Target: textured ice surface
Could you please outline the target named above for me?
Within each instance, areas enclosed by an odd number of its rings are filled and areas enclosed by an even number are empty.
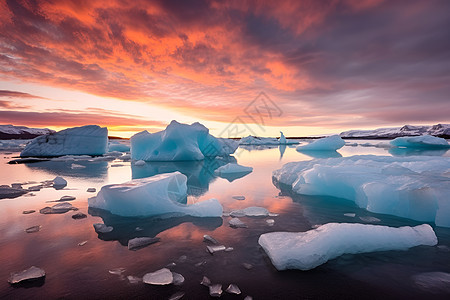
[[[210,254],[214,254],[216,252],[223,251],[227,248],[223,245],[210,245],[212,246],[207,246],[207,250]]]
[[[222,175],[238,173],[249,173],[253,171],[253,169],[252,167],[248,167],[233,163],[229,163],[225,165],[218,168],[214,171],[215,174],[220,176]]]
[[[211,236],[209,235],[204,235],[203,237],[203,241],[205,242],[209,242],[213,244],[218,244],[218,241]]]
[[[398,228],[383,226],[342,223],[329,223],[310,231],[297,233],[291,232],[275,232],[262,234],[258,241],[270,258],[274,266],[279,270],[291,269],[310,270],[332,259],[344,254],[353,254],[379,251],[396,250],[406,250],[412,247],[423,245],[433,246],[437,244],[437,238],[432,228],[427,224],[411,227],[407,226]]]
[[[147,216],[172,213],[195,216],[196,217],[218,217],[222,216],[223,209],[221,204],[215,199],[211,199],[190,205],[186,205],[179,203],[185,199],[187,195],[186,176],[178,172],[155,175],[147,178],[136,179],[120,184],[114,184],[103,186],[97,196],[88,199],[89,207],[97,208],[109,211],[113,214],[123,216]]]
[[[99,233],[108,233],[114,230],[112,226],[108,226],[102,223],[94,223],[93,226],[96,232]]]
[[[305,145],[301,145],[297,147],[298,152],[299,151],[335,151],[341,148],[345,145],[345,141],[338,135],[334,135],[328,137],[322,138]]]
[[[423,136],[409,137],[399,137],[391,141],[390,144],[397,147],[416,148],[423,148],[427,149],[440,148],[450,148],[449,143],[445,139],[428,135]]]
[[[183,284],[185,280],[184,276],[181,275],[181,274],[174,272],[172,272],[173,278],[172,284],[177,285],[175,286],[181,285]]]
[[[234,294],[241,294],[241,290],[239,288],[236,284],[230,284],[226,290],[227,293]]]
[[[157,237],[138,237],[136,238],[130,239],[128,242],[128,249],[131,250],[136,250],[140,249],[149,245],[160,241],[161,239]]]
[[[178,161],[201,160],[206,157],[225,156],[234,153],[239,144],[233,140],[216,138],[209,134],[209,130],[200,123],[194,123],[190,125],[179,123],[173,120],[165,130],[151,134],[146,130],[134,135],[131,139],[131,159],[149,161]]]
[[[295,193],[309,195],[322,195],[348,199],[353,201],[360,207],[376,213],[389,214],[426,222],[434,222],[439,226],[450,227],[450,179],[448,175],[450,170],[450,157],[396,157],[363,155],[341,158],[317,159],[312,161],[294,162],[286,164],[279,170],[273,171],[273,177],[275,184],[280,183],[290,186]]]
[[[231,219],[230,218],[229,223],[230,227],[235,228],[247,228],[248,226],[238,218],[235,217]]]
[[[31,156],[36,157],[44,156],[46,157],[68,155],[102,155],[107,152],[108,132],[107,128],[103,128],[96,125],[86,125],[86,126],[70,128],[57,132],[37,137],[30,142],[20,154],[21,157],[27,157]]]
[[[44,270],[34,266],[33,266],[28,269],[16,273],[12,273],[8,281],[9,283],[14,284],[24,281],[38,279],[43,277],[46,275]]]
[[[269,215],[269,211],[266,208],[262,207],[246,207],[248,208],[237,210],[235,210],[230,213],[230,216],[235,217],[242,217],[246,216],[251,217],[268,216]]]
[[[157,271],[150,273],[145,274],[143,278],[143,282],[147,284],[156,285],[167,285],[172,283],[173,281],[173,276],[172,272],[168,269],[164,268]]]
[[[222,294],[222,285],[220,284],[211,284],[209,287],[209,292],[211,297],[220,297]]]

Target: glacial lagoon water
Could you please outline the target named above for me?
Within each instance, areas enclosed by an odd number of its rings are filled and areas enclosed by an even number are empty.
[[[337,152],[324,154],[300,153],[293,147],[240,147],[234,156],[239,164],[253,168],[253,173],[231,181],[215,176],[213,170],[224,163],[213,160],[194,162],[168,162],[148,163],[144,166],[132,166],[130,162],[120,161],[74,162],[85,167],[71,168],[73,162],[58,162],[52,161],[13,165],[6,163],[19,153],[2,151],[0,159],[0,184],[28,183],[25,188],[62,175],[69,183],[63,190],[47,188],[13,199],[0,199],[0,298],[19,299],[41,298],[94,299],[108,298],[113,299],[135,298],[166,299],[177,293],[184,293],[183,299],[211,299],[208,288],[199,284],[205,275],[213,282],[221,284],[224,291],[230,284],[236,284],[243,293],[239,295],[223,293],[222,299],[244,299],[246,295],[259,299],[449,299],[450,292],[450,228],[434,227],[439,242],[436,247],[421,246],[405,251],[390,251],[342,256],[310,271],[277,271],[257,242],[262,233],[277,231],[307,231],[318,225],[333,222],[353,222],[394,226],[416,226],[419,222],[392,216],[370,213],[343,199],[294,195],[288,190],[279,191],[272,183],[272,171],[291,161],[310,160],[314,156],[347,156],[359,154],[390,155],[419,155],[450,156],[450,151],[405,151],[358,145],[344,147]],[[102,186],[172,171],[179,171],[188,176],[188,204],[212,198],[218,198],[226,212],[251,206],[262,206],[278,216],[240,218],[248,228],[231,228],[228,223],[231,217],[213,218],[176,217],[127,218],[115,216],[103,211],[88,208],[87,199],[97,194],[88,192],[87,188],[96,188],[98,192]],[[182,275],[186,279],[182,285],[153,286],[134,279],[165,267]],[[36,265],[46,271],[46,279],[23,285],[11,286],[7,281],[11,272],[17,272]],[[39,209],[56,203],[46,202],[59,199],[65,195],[77,197],[71,203],[80,210],[60,214],[40,214]],[[141,236],[160,237],[161,241],[138,250],[128,250],[128,240]],[[209,235],[227,247],[232,247],[233,251],[220,251],[209,254],[203,235]],[[93,223],[103,223],[114,228],[112,232],[96,234]],[[87,218],[73,219],[72,215],[78,212],[86,213]],[[29,233],[23,231],[33,226],[41,226],[40,231]],[[350,141],[375,144],[380,141]],[[30,214],[22,214],[26,210],[37,210]]]

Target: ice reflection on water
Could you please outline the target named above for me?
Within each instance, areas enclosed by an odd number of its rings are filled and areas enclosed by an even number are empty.
[[[33,197],[0,200],[0,298],[135,298],[166,299],[177,291],[186,292],[184,299],[210,299],[208,289],[198,284],[204,275],[225,286],[235,282],[242,291],[242,298],[249,294],[256,299],[321,298],[427,298],[430,294],[436,298],[449,296],[442,292],[436,294],[418,287],[413,279],[418,274],[430,272],[450,272],[450,230],[446,228],[435,228],[439,241],[438,247],[418,247],[405,252],[395,251],[343,256],[309,272],[293,271],[277,272],[257,243],[260,234],[273,231],[307,231],[315,225],[330,222],[364,222],[358,217],[375,216],[382,221],[376,224],[395,226],[418,224],[413,221],[385,215],[373,214],[360,209],[349,201],[327,197],[310,197],[293,195],[287,190],[280,191],[272,183],[271,173],[287,162],[312,159],[307,153],[296,152],[295,146],[281,147],[244,147],[236,158],[239,164],[253,167],[254,171],[248,175],[232,182],[214,176],[214,169],[228,161],[215,161],[168,163],[150,163],[142,167],[134,167],[128,162],[75,162],[87,167],[83,169],[71,169],[71,162],[42,162],[25,165],[6,165],[12,155],[1,155],[0,185],[19,182],[51,180],[59,174],[69,182],[64,190],[42,189]],[[268,226],[265,218],[242,218],[248,229],[233,229],[228,226],[228,217],[203,219],[190,217],[164,218],[158,217],[133,219],[114,216],[106,212],[87,208],[87,198],[96,195],[85,191],[90,187],[100,188],[105,185],[177,170],[188,176],[189,203],[217,197],[227,211],[253,206],[261,206],[280,215],[274,218],[274,226]],[[141,283],[131,284],[125,279],[128,275],[142,277],[145,273],[155,271],[174,261],[176,265],[172,270],[185,276],[186,282],[181,286],[160,287],[148,286]],[[72,204],[88,215],[87,219],[73,220],[70,212],[60,215],[22,214],[23,210],[42,208],[49,205],[45,201],[58,199],[66,194],[77,197]],[[46,283],[38,287],[12,288],[6,281],[10,273],[25,269],[32,265],[40,266],[47,272]],[[391,155],[411,155],[408,151],[369,147],[351,147],[347,146],[332,155],[348,156],[358,154]],[[162,241],[137,251],[129,251],[125,246],[129,239],[141,236],[159,236]],[[209,234],[225,246],[235,248],[232,252],[207,253],[203,234]],[[91,224],[100,222],[115,227],[111,233],[98,235]],[[448,151],[413,152],[414,155],[449,155]],[[22,230],[35,225],[43,226],[40,232],[28,234]],[[125,268],[122,278],[107,271],[115,268]],[[254,268],[246,270],[242,263],[250,263]],[[245,200],[232,199],[237,195],[245,195]],[[355,213],[355,217],[348,217],[345,213]],[[86,240],[84,247],[77,244]],[[362,144],[368,141],[354,141]],[[112,164],[122,164],[116,168]],[[143,231],[135,231],[138,226]]]

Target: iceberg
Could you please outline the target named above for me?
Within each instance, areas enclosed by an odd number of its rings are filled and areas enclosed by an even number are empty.
[[[190,125],[179,123],[173,120],[164,131],[153,133],[143,131],[132,136],[131,141],[131,156],[133,160],[156,161],[179,161],[202,160],[206,157],[227,156],[235,152],[239,144],[233,140],[218,138],[211,135],[206,127],[197,122]]]
[[[179,203],[187,197],[187,177],[179,172],[161,174],[146,178],[136,179],[120,184],[114,184],[103,186],[97,196],[88,199],[89,207],[103,209],[120,216],[148,216],[171,213],[183,215],[190,215],[196,217],[221,217],[223,210],[222,206],[217,199],[211,199],[190,205],[186,205]]]
[[[102,155],[106,153],[108,140],[108,132],[107,128],[96,126],[98,125],[86,125],[86,126],[70,128],[54,133],[52,133],[36,137],[27,145],[20,155],[22,157],[53,157],[67,155]]]
[[[422,135],[424,136],[408,137],[400,137],[396,138],[390,142],[391,146],[410,148],[435,149],[444,148],[450,148],[450,144],[443,138],[436,137],[429,135]]]
[[[287,141],[282,131],[280,131],[279,145],[280,144],[284,145],[287,144]]]
[[[306,145],[302,145],[297,147],[296,151],[335,151],[341,148],[345,145],[345,141],[338,135],[334,135],[327,137],[316,140]]]
[[[359,207],[375,213],[388,214],[424,222],[434,222],[437,226],[450,227],[450,179],[448,175],[450,168],[450,157],[399,157],[364,155],[340,158],[318,159],[307,161],[287,163],[280,169],[273,172],[273,180],[276,185],[285,185],[291,188],[295,193],[307,195],[320,195],[347,199],[355,202]]]
[[[384,226],[343,223],[329,223],[310,231],[297,233],[293,232],[274,232],[261,235],[258,242],[262,247],[270,258],[274,266],[279,270],[294,269],[309,270],[314,268],[344,254],[353,254],[379,251],[398,250],[406,250],[412,247],[422,245],[433,246],[437,244],[437,238],[431,226],[427,224],[411,227],[407,226],[398,228]]]

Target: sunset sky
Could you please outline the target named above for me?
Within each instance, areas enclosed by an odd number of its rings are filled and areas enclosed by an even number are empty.
[[[450,123],[450,1],[419,0],[391,1],[374,0],[210,1],[33,0],[0,0],[0,123],[58,129],[89,124],[108,126],[111,135],[128,137],[134,133],[146,129],[152,132],[162,129],[173,119],[187,123],[198,121],[206,125],[214,135],[223,135],[233,124],[239,127],[235,135],[277,136],[282,129],[288,137],[335,133],[345,130],[421,124]]]

